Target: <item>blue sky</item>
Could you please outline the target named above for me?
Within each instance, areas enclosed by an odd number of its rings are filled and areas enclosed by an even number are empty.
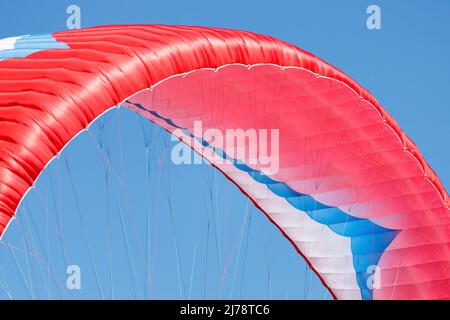
[[[331,297],[287,241],[229,182],[207,166],[173,166],[168,155],[171,144],[169,136],[129,111],[121,109],[113,111],[82,134],[49,166],[23,204],[0,246],[0,297],[60,298],[133,297],[160,298],[302,298],[326,299]],[[402,128],[414,141],[447,188],[450,184],[450,152],[448,148],[450,110],[447,96],[450,91],[450,45],[448,38],[450,27],[450,3],[446,0],[424,1],[369,1],[357,0],[335,1],[297,1],[57,1],[1,1],[0,6],[0,38],[24,34],[45,33],[66,29],[67,6],[74,3],[81,8],[82,27],[107,24],[156,23],[213,26],[249,30],[274,36],[311,52],[342,70],[375,95],[378,100],[397,120]],[[66,265],[78,264],[82,271],[82,289],[69,291],[65,287]],[[382,30],[366,29],[366,7],[371,4],[380,5],[382,15]],[[146,241],[146,225],[150,225],[151,242]],[[152,142],[146,153],[145,138]],[[151,264],[150,273],[146,274],[146,264]]]

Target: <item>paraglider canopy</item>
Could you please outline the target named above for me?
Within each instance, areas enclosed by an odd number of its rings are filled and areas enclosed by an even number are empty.
[[[366,90],[340,71],[311,54],[274,38],[243,31],[210,28],[150,25],[110,26],[54,33],[50,35],[16,37],[0,41],[0,233],[4,232],[23,198],[45,167],[75,136],[106,111],[119,105],[128,107],[171,132],[228,177],[282,232],[317,273],[334,297],[343,299],[450,298],[449,208],[446,191],[415,145],[401,130],[395,121]],[[251,156],[236,151],[260,147],[261,140],[242,139],[228,146],[195,130],[195,121],[200,121],[203,128],[223,132],[230,130],[278,130],[278,139],[267,141],[277,160],[276,171],[263,166],[263,151]]]

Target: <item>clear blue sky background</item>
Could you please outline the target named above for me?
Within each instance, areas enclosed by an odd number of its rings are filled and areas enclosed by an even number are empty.
[[[284,237],[224,178],[207,166],[174,166],[170,161],[169,153],[172,145],[169,136],[129,111],[114,110],[82,134],[49,166],[23,204],[0,245],[0,297],[7,298],[134,298],[297,298],[330,299],[329,294]],[[75,4],[81,7],[82,27],[107,24],[152,23],[197,25],[244,29],[271,35],[294,44],[315,54],[344,71],[374,94],[419,147],[446,187],[450,185],[449,117],[450,67],[450,2],[446,0],[374,1],[355,0],[303,1],[154,1],[17,1],[0,2],[0,38],[24,34],[47,33],[66,29],[67,5]],[[369,4],[378,4],[382,11],[382,30],[367,30],[366,25],[366,9]],[[82,289],[69,291],[66,287],[66,265],[79,265],[82,272]],[[146,152],[144,135],[151,144]]]

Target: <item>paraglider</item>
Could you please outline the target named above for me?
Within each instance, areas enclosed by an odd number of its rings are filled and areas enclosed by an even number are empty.
[[[131,109],[170,132],[204,158],[231,180],[280,230],[315,271],[336,299],[450,299],[450,215],[447,192],[418,149],[371,94],[342,72],[311,54],[277,39],[242,31],[209,28],[150,25],[100,27],[54,33],[50,35],[16,37],[0,40],[0,234],[4,233],[22,200],[46,166],[74,137],[105,112],[120,105]],[[264,165],[264,152],[251,155],[236,150],[250,150],[255,142],[244,138],[231,147],[197,133],[194,129],[195,121],[200,121],[205,130],[279,130],[278,139],[267,144],[277,143],[277,170],[268,170]]]

